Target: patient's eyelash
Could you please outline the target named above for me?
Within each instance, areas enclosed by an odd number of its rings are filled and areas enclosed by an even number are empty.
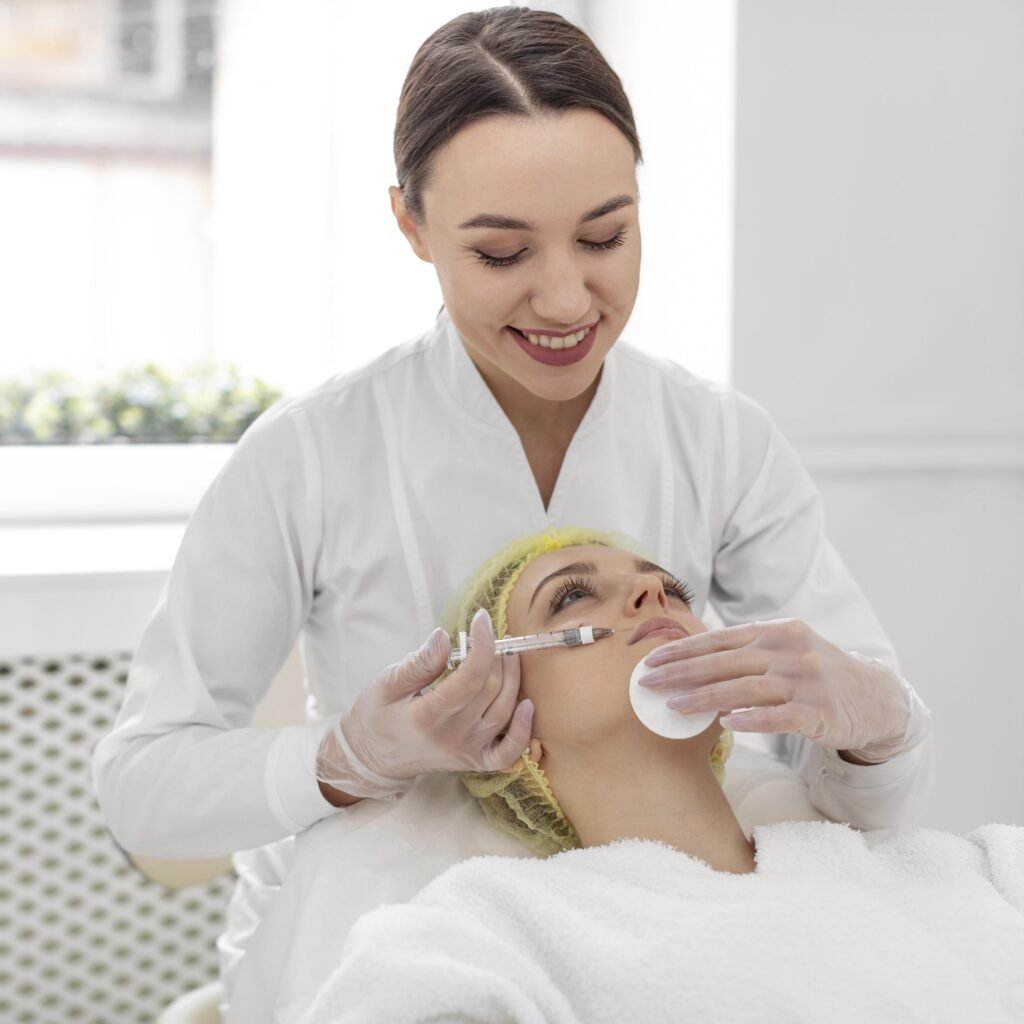
[[[580,590],[591,596],[597,596],[596,588],[588,581],[580,577],[569,577],[560,585],[553,598],[550,605],[551,613],[561,609],[563,600],[576,590]]]
[[[690,587],[673,574],[667,573],[661,577],[667,590],[674,590],[687,606],[692,606],[694,598],[694,593]]]
[[[560,585],[551,602],[550,609],[552,613],[561,610],[564,606],[563,601],[574,592],[581,591],[591,596],[597,596],[597,591],[593,584],[584,578],[571,576]],[[667,592],[676,594],[686,605],[691,607],[694,599],[694,593],[690,587],[676,576],[670,573],[666,573],[660,577]]]

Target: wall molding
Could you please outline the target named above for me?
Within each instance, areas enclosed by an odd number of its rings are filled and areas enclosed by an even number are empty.
[[[1024,437],[1007,437],[981,438],[917,439],[909,438],[823,439],[789,438],[808,471],[817,476],[844,476],[866,474],[957,474],[1011,475],[1024,474]]]

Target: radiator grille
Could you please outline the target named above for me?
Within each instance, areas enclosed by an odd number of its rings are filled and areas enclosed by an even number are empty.
[[[182,993],[217,977],[216,937],[220,930],[234,879],[226,875],[200,886],[169,892],[134,869],[107,832],[93,794],[89,770],[91,749],[110,728],[120,705],[131,654],[120,652],[112,654],[74,654],[63,657],[0,659],[0,1021],[11,1024],[150,1024],[165,1006]]]

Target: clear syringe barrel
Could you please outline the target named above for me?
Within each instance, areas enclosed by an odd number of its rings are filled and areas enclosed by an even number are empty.
[[[583,642],[579,635],[581,631],[577,628],[530,635],[519,637],[508,637],[495,642],[496,653],[507,654],[565,646],[576,646]]]
[[[593,627],[581,627],[516,637],[507,637],[495,641],[495,653],[502,655],[560,647],[566,647],[592,643],[595,639]],[[459,635],[459,646],[451,648],[448,665],[450,671],[468,655],[469,640],[466,633],[462,632]]]

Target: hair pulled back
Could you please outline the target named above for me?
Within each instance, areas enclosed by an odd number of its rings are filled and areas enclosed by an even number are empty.
[[[417,221],[423,219],[423,194],[434,154],[466,125],[490,115],[533,116],[575,108],[589,108],[603,115],[623,133],[631,145],[638,163],[643,158],[630,104],[620,80],[590,38],[582,30],[553,12],[506,6],[461,14],[436,30],[420,46],[407,73],[398,106],[394,142],[397,177],[407,209]]]

